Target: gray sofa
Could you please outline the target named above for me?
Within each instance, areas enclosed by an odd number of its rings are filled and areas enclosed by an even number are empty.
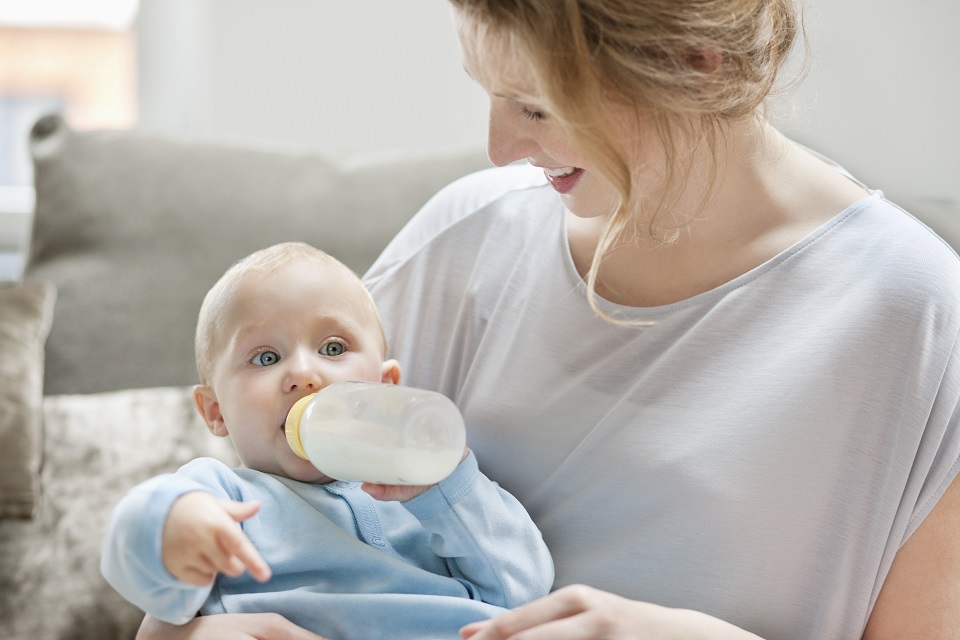
[[[31,139],[37,199],[32,239],[23,283],[0,288],[0,638],[5,640],[132,639],[143,615],[113,592],[99,576],[99,543],[110,508],[130,486],[151,475],[173,469],[198,454],[236,462],[227,442],[210,436],[196,416],[188,390],[195,381],[192,347],[195,318],[204,293],[231,263],[254,250],[284,240],[299,239],[323,248],[362,274],[396,232],[433,193],[456,178],[490,165],[481,150],[441,155],[395,154],[333,159],[305,151],[218,140],[189,140],[130,132],[75,132],[54,115],[35,124]]]

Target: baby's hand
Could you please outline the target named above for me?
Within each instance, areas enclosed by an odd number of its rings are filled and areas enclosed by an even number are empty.
[[[404,502],[409,500],[424,493],[436,485],[390,485],[370,483],[363,483],[360,488],[376,499],[382,501],[395,501]],[[461,462],[466,458],[469,453],[469,449],[465,447],[461,458]]]
[[[198,491],[185,494],[175,501],[165,521],[162,539],[162,558],[167,569],[176,578],[191,585],[202,586],[210,584],[219,572],[235,578],[248,569],[253,578],[260,582],[266,582],[272,576],[269,567],[237,524],[255,514],[260,506],[258,502],[237,502],[218,499],[207,493]]]

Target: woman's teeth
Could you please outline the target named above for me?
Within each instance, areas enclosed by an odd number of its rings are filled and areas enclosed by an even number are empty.
[[[545,173],[548,178],[560,178],[565,177],[571,175],[579,169],[575,167],[562,167],[560,168],[545,168],[543,169]]]

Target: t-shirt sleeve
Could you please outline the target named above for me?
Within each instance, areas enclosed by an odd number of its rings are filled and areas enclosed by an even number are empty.
[[[914,472],[908,482],[921,484],[909,521],[900,544],[904,544],[934,508],[960,470],[960,356],[958,352],[959,341],[955,339],[943,375],[917,455]]]

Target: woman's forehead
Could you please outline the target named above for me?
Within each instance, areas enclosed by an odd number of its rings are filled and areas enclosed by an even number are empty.
[[[536,74],[528,54],[511,33],[505,30],[495,30],[476,23],[472,18],[462,17],[454,19],[460,44],[463,65],[467,74],[493,95],[524,101],[535,101],[540,94],[537,89]]]

